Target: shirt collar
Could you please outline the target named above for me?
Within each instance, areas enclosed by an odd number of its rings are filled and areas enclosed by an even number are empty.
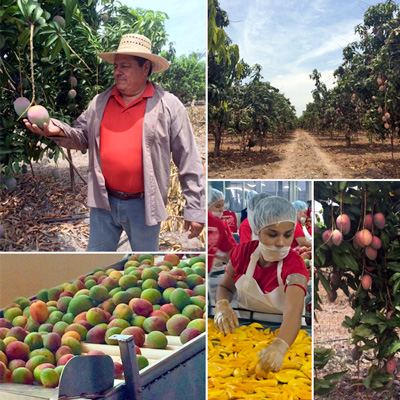
[[[147,81],[147,83],[145,89],[139,99],[152,97],[153,96],[155,91],[154,87],[151,82]],[[112,89],[110,97],[111,96],[112,96],[120,98],[122,100],[120,93],[115,85],[114,85]]]

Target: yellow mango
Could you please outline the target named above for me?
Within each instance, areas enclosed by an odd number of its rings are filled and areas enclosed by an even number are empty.
[[[311,340],[306,331],[300,331],[295,341],[286,354],[281,370],[276,373],[271,372],[265,373],[261,376],[254,374],[258,363],[258,352],[270,344],[275,337],[278,331],[271,332],[269,328],[265,329],[261,325],[256,323],[248,326],[239,326],[233,334],[224,335],[217,331],[212,321],[210,321],[208,339],[208,384],[209,389],[208,400],[215,399],[221,400],[232,399],[250,399],[311,400]]]

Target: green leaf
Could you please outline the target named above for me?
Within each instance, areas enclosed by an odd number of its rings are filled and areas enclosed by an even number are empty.
[[[343,203],[347,204],[351,204],[351,205],[355,204],[356,200],[355,197],[354,197],[348,193],[343,193],[343,196],[340,195],[342,194],[337,194],[334,198],[339,204],[342,199],[343,201]]]
[[[362,213],[360,208],[355,206],[349,205],[351,206],[346,206],[346,212],[347,212],[351,215],[355,217],[361,216]]]
[[[386,257],[387,259],[398,260],[400,259],[400,248],[393,248],[393,249],[387,252],[387,256]]]
[[[20,34],[18,38],[18,42],[21,43],[22,47],[25,47],[28,42],[29,42],[30,38],[30,33],[29,29],[26,29]]]
[[[361,318],[361,322],[366,323],[372,325],[376,324],[381,323],[377,316],[373,313],[371,312],[364,314]]]
[[[345,253],[341,255],[344,262],[348,268],[354,271],[358,271],[359,269],[358,263],[357,262],[353,256],[347,253]]]
[[[37,1],[31,0],[29,0],[26,6],[28,18],[29,17],[32,15],[36,8],[38,4],[37,5]]]
[[[333,350],[329,348],[328,349],[324,348],[314,348],[314,367],[317,368],[321,369],[327,364],[334,354]]]
[[[345,316],[345,320],[342,322],[342,326],[346,328],[352,329],[353,327],[353,321],[349,316]]]
[[[26,7],[26,1],[18,0],[17,3],[22,15],[23,15],[24,19],[27,20],[29,16]]]
[[[393,289],[393,294],[395,297],[398,293],[398,292],[400,285],[400,280],[398,280],[394,286]]]
[[[323,266],[325,264],[326,258],[325,254],[321,249],[317,249],[316,251],[316,255],[317,255],[320,261],[320,266]]]
[[[50,35],[45,44],[45,47],[48,47],[52,45],[58,38],[59,37],[55,34],[51,34],[53,35]]]
[[[357,327],[354,330],[352,335],[354,336],[358,336],[363,338],[367,338],[373,335],[373,332],[371,328],[364,324],[362,324]]]
[[[392,275],[389,280],[389,283],[392,284],[398,281],[400,281],[400,273],[396,273]]]
[[[332,293],[332,290],[330,286],[330,282],[327,279],[322,272],[317,269],[316,272],[316,273],[322,284],[324,288],[327,292],[330,297]]]
[[[63,49],[66,56],[67,61],[70,61],[71,56],[71,52],[67,45],[66,45],[65,41],[61,39],[61,44]]]
[[[379,239],[380,238],[382,243],[382,247],[384,251],[388,250],[390,245],[390,240],[389,235],[385,232],[381,232]]]
[[[387,354],[389,355],[394,354],[400,350],[400,341],[396,341],[398,342],[393,343],[391,347],[388,349]]]
[[[71,21],[77,5],[78,0],[65,0],[65,23],[66,27],[68,27]]]
[[[43,9],[38,5],[37,5],[34,10],[32,20],[34,23],[38,21],[41,17],[43,13]]]
[[[391,261],[393,262],[388,262],[386,265],[388,268],[394,271],[400,272],[400,264],[399,262]]]
[[[50,61],[54,61],[57,56],[60,52],[62,47],[61,39],[58,39],[58,40],[53,48],[52,53],[51,51]]]
[[[355,311],[353,318],[354,323],[357,325],[360,320],[361,312],[362,311],[361,306],[358,306],[356,310]]]
[[[368,375],[367,378],[366,377],[363,381],[364,385],[368,390],[370,388],[371,384],[371,377],[372,379],[371,375]]]
[[[341,371],[336,373],[325,375],[324,378],[326,380],[338,380],[345,376],[348,372],[348,370],[344,370],[346,371]]]
[[[342,257],[342,255],[335,247],[332,251],[332,257],[333,265],[336,266],[337,266],[342,269],[346,269],[346,266]]]

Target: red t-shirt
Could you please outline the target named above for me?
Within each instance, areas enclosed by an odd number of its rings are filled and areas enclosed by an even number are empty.
[[[226,221],[225,221],[221,219],[223,225],[225,229],[227,237],[227,239],[232,247],[237,245],[238,244],[235,239]]]
[[[294,236],[293,243],[292,241],[291,247],[292,249],[298,247],[299,245],[296,240],[297,237],[304,237],[305,235],[303,231],[302,225],[298,222],[297,222],[295,227]]]
[[[138,193],[144,191],[143,163],[142,154],[142,139],[143,123],[146,105],[148,97],[152,97],[154,93],[154,88],[149,81],[144,91],[140,97],[136,99],[128,105],[125,104],[117,88],[113,87],[103,115],[100,127],[100,152],[102,171],[107,187],[111,189],[128,193]]]
[[[208,257],[208,271],[210,271],[212,267],[213,260],[218,251],[225,252],[229,252],[233,247],[227,231],[223,221],[219,218],[215,216],[210,212],[208,212],[208,245],[207,249]]]
[[[258,246],[258,240],[254,240],[246,243],[240,244],[233,249],[230,254],[230,258],[231,264],[235,271],[234,280],[237,281],[247,270],[251,255]],[[267,267],[261,267],[257,264],[254,272],[253,277],[257,282],[261,290],[265,293],[269,293],[279,286],[277,275],[277,269],[278,263],[276,262]],[[297,252],[290,250],[287,256],[285,258],[284,257],[281,278],[286,287],[286,278],[292,274],[301,274],[305,276],[308,282],[309,275],[303,259]],[[307,294],[307,288],[299,285],[304,290]]]
[[[248,218],[245,218],[241,224],[239,228],[239,235],[240,243],[244,243],[252,240],[252,234],[250,226],[248,220]]]
[[[228,210],[224,210],[223,212],[222,219],[226,221],[232,233],[236,233],[238,229],[237,228],[237,221],[236,214],[232,211]]]

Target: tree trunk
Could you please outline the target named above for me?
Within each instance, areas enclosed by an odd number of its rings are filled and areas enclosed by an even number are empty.
[[[218,157],[220,153],[221,137],[221,132],[220,127],[216,124],[214,124],[213,135],[215,139],[215,146],[214,148],[213,157]]]
[[[70,174],[71,187],[72,193],[75,193],[75,184],[74,171],[72,163],[72,157],[71,150],[69,149],[67,149],[67,153],[69,158],[71,161],[69,166]]]
[[[31,160],[29,160],[29,164],[31,169],[32,178],[36,178],[35,177],[33,166]]]
[[[391,134],[391,149],[392,161],[394,158],[394,136],[392,132]]]
[[[351,147],[351,135],[349,130],[346,130],[345,133],[346,147],[349,148]]]

